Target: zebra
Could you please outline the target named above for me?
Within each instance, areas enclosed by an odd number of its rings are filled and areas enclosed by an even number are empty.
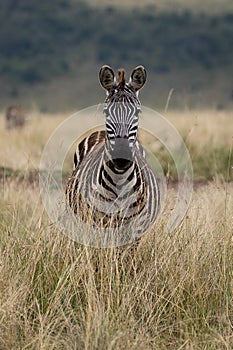
[[[106,229],[116,229],[116,232],[129,242],[139,239],[155,221],[161,209],[160,187],[159,182],[147,163],[144,149],[138,140],[138,131],[139,115],[141,111],[140,102],[138,97],[139,91],[145,84],[147,75],[144,66],[137,66],[132,72],[128,82],[126,82],[124,69],[119,69],[117,79],[111,67],[105,65],[99,70],[99,82],[106,91],[106,97],[103,112],[105,116],[105,130],[96,131],[84,139],[78,144],[74,157],[74,170],[66,185],[66,200],[73,213],[83,222]]]
[[[26,116],[24,108],[23,108],[19,105],[10,105],[6,110],[5,119],[6,125],[6,129],[20,128],[24,127],[24,126],[26,122]]]

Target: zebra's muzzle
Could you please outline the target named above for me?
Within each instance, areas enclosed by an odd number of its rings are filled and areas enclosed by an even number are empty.
[[[131,147],[130,148],[128,139],[124,138],[116,138],[113,146],[113,143],[111,148],[110,153],[113,165],[119,170],[123,170],[127,169],[132,165],[133,161],[133,153]]]

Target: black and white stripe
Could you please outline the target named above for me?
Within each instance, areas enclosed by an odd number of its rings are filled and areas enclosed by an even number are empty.
[[[128,83],[125,82],[124,70],[118,70],[118,79],[116,79],[113,70],[107,66],[103,66],[100,71],[100,82],[107,92],[104,110],[106,118],[106,130],[96,131],[79,143],[74,158],[74,171],[67,184],[66,194],[69,205],[81,220],[103,227],[131,230],[135,238],[139,238],[153,223],[158,215],[160,208],[160,192],[158,182],[154,174],[146,162],[145,153],[137,138],[140,103],[138,99],[138,91],[144,84],[146,80],[146,70],[141,66],[134,68]]]

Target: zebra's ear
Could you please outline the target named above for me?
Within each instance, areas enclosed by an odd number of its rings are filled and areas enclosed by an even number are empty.
[[[132,71],[131,76],[129,80],[129,86],[133,87],[135,91],[137,91],[141,89],[144,85],[146,81],[147,76],[145,68],[142,66],[138,66]]]
[[[115,76],[114,72],[110,66],[105,65],[100,69],[99,76],[99,80],[102,87],[108,91],[115,85],[116,79],[115,81]]]

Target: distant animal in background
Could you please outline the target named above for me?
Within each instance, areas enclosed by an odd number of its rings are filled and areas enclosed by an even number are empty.
[[[11,105],[13,106],[9,106],[6,110],[5,119],[6,125],[6,129],[12,129],[17,128],[19,129],[24,127],[26,122],[26,113],[24,109],[24,108],[19,105]]]

